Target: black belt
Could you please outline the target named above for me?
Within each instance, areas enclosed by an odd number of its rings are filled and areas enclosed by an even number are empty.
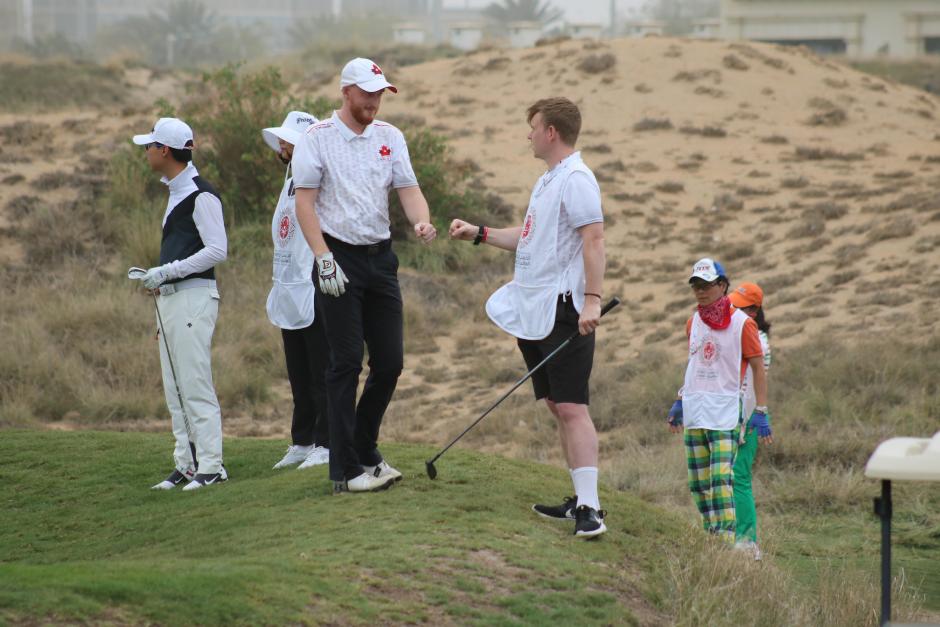
[[[357,245],[348,243],[324,233],[324,240],[331,249],[336,248],[356,253],[364,254],[372,256],[382,253],[391,249],[392,241],[391,239],[384,240],[373,244]]]

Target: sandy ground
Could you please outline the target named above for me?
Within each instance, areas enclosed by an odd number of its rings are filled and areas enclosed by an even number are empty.
[[[480,168],[479,182],[515,206],[521,220],[532,184],[544,169],[528,148],[525,109],[537,98],[563,94],[581,105],[584,121],[579,147],[599,178],[604,200],[608,262],[605,296],[620,295],[626,305],[603,323],[601,360],[625,361],[653,346],[681,355],[683,327],[693,302],[684,281],[693,260],[712,255],[724,263],[733,282],[755,281],[765,286],[767,315],[775,324],[775,346],[785,349],[821,332],[850,339],[902,329],[926,336],[938,332],[940,287],[940,100],[922,91],[869,76],[797,49],[755,44],[649,38],[600,42],[571,41],[528,50],[495,50],[388,71],[401,93],[385,97],[381,117],[394,121],[415,116],[450,140],[457,158],[473,160]],[[77,193],[69,186],[40,192],[42,175],[79,168],[79,146],[94,145],[105,151],[153,124],[146,105],[174,90],[172,78],[152,80],[147,70],[128,70],[134,104],[119,115],[80,111],[23,116],[0,113],[0,133],[23,121],[34,126],[0,136],[0,262],[16,263],[24,253],[9,228],[16,219],[14,198],[30,194],[55,203]],[[400,390],[420,389],[422,403],[438,408],[423,429],[454,431],[482,402],[453,399],[453,380],[433,384],[415,372],[416,368],[447,369],[464,357],[458,338],[474,332],[481,338],[476,350],[492,351],[496,360],[521,367],[510,341],[477,316],[463,321],[437,341],[437,352],[408,356]],[[234,431],[263,436],[283,436],[288,416],[286,383],[269,417],[231,417]],[[338,88],[327,86],[322,93],[335,97]]]

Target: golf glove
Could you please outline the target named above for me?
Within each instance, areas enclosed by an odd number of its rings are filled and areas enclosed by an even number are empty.
[[[319,285],[322,292],[331,296],[338,297],[345,292],[345,284],[349,282],[344,273],[334,259],[332,252],[328,252],[316,258],[318,270]]]
[[[172,279],[177,278],[176,274],[173,270],[172,262],[162,266],[150,268],[140,279],[145,288],[154,290],[167,281]]]
[[[772,431],[770,423],[770,414],[758,411],[755,410],[751,415],[749,423],[751,427],[757,430],[758,436],[760,438],[764,438],[772,436]]]
[[[683,424],[683,408],[681,399],[676,399],[668,413],[668,421],[671,426],[678,427]]]

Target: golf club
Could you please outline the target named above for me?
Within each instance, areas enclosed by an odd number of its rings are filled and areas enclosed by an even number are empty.
[[[580,331],[576,331],[518,381],[502,396],[471,424],[436,455],[430,460],[426,462],[426,470],[430,479],[436,479],[437,471],[434,463],[448,450],[467,433],[481,421],[493,410],[536,372],[569,344],[573,340],[580,335]],[[603,316],[622,302],[614,296],[602,309],[600,315]]]
[[[166,335],[164,329],[162,319],[155,291],[149,290],[152,295],[159,325],[159,331],[163,341],[174,382],[180,408],[188,438],[194,466],[198,471],[198,461],[196,455],[196,448],[194,443],[193,430],[184,406],[179,384]],[[134,280],[140,280],[142,276],[146,274],[146,270],[138,267],[131,267],[128,271],[128,278]]]

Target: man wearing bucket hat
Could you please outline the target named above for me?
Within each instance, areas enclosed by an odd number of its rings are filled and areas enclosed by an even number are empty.
[[[766,445],[773,444],[773,438],[769,414],[765,408],[758,408],[754,383],[754,368],[749,364],[746,372],[743,405],[744,427],[734,465],[734,492],[736,523],[736,548],[751,552],[756,560],[762,559],[757,539],[757,513],[752,488],[752,471],[759,443]],[[763,354],[763,369],[765,373],[769,370],[771,359],[769,340],[770,323],[765,318],[763,307],[764,292],[757,284],[745,282],[729,293],[731,304],[754,320],[756,324]]]
[[[176,439],[174,472],[153,488],[168,490],[189,481],[183,490],[193,490],[227,480],[227,475],[222,463],[221,412],[212,381],[210,347],[218,312],[219,293],[217,289],[214,267],[227,257],[227,241],[220,198],[213,188],[201,178],[192,162],[194,140],[191,128],[177,118],[160,118],[150,133],[134,136],[133,143],[143,146],[149,165],[169,188],[169,196],[162,222],[160,265],[151,268],[140,277],[144,287],[156,293],[159,328],[164,337],[159,344],[165,397],[171,415],[173,432]],[[191,452],[190,438],[194,440],[195,460]]]
[[[695,262],[688,282],[699,305],[686,325],[689,358],[683,387],[667,418],[670,430],[675,433],[683,432],[687,456],[688,482],[694,501],[701,514],[704,529],[730,543],[735,541],[734,465],[742,416],[742,403],[745,373],[749,365],[754,371],[754,388],[758,407],[754,413],[767,412],[767,387],[762,365],[763,356],[755,322],[741,311],[733,308],[727,294],[729,283],[722,265],[709,257]]]
[[[324,324],[332,360],[325,377],[330,411],[330,472],[334,493],[382,490],[403,476],[384,460],[377,445],[382,418],[393,394],[403,366],[403,307],[397,274],[398,260],[391,247],[388,191],[394,188],[419,240],[427,244],[436,236],[427,204],[414,174],[403,134],[394,126],[375,120],[385,90],[398,93],[378,65],[368,59],[356,58],[347,63],[341,74],[342,107],[328,119],[309,127],[296,147],[293,161],[294,183],[297,190],[296,213],[304,235],[316,258],[317,316]],[[363,356],[363,342],[368,348],[370,372],[358,401],[356,397]]]
[[[295,209],[295,190],[292,177],[291,164],[294,147],[308,126],[318,120],[306,112],[290,111],[280,127],[267,128],[262,131],[263,138],[287,167],[284,182],[272,220],[272,236],[274,245],[272,286],[266,305],[269,321],[280,328],[293,402],[291,433],[292,442],[283,458],[273,466],[277,469],[299,464],[302,469],[329,462],[329,437],[324,375],[329,351],[321,322],[314,312],[314,288],[312,280],[313,255],[297,225]]]

